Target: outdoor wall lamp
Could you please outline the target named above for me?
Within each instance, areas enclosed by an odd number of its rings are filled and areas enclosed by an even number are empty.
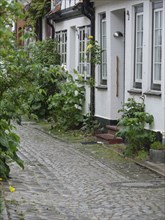
[[[123,34],[119,31],[117,31],[112,35],[116,38],[124,37],[123,36]]]

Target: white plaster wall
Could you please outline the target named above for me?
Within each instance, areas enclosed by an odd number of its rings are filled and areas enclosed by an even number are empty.
[[[147,0],[117,1],[104,1],[94,0],[94,4],[96,8],[96,38],[97,40],[99,35],[98,18],[97,14],[104,12],[106,12],[107,20],[107,31],[108,71],[107,86],[107,90],[100,90],[96,89],[96,116],[97,116],[114,120],[117,117],[116,112],[112,106],[118,106],[117,100],[115,99],[114,94],[115,86],[113,82],[115,82],[114,76],[112,72],[114,71],[114,63],[112,58],[115,50],[115,46],[112,40],[112,34],[111,32],[113,29],[111,25],[110,12],[116,10],[124,8],[126,12],[129,11],[129,15],[130,16],[126,15],[125,20],[125,78],[124,99],[126,102],[129,97],[134,97],[138,101],[140,101],[140,95],[136,94],[133,95],[128,92],[129,90],[133,89],[133,77],[134,49],[134,5],[138,4],[143,3],[144,11],[144,32],[143,69],[142,90],[142,94],[150,90],[151,74],[151,23],[151,1]],[[163,39],[163,51],[162,58],[163,62],[162,69],[162,82],[161,97],[157,96],[153,96],[145,95],[145,99],[146,111],[154,116],[154,123],[153,130],[158,131],[165,132],[165,68],[165,33]],[[165,25],[165,2],[164,4],[164,27]],[[98,77],[97,67],[96,69],[96,76]],[[98,79],[96,77],[96,83],[98,83]]]
[[[127,5],[127,9],[130,13],[130,20],[126,19],[126,39],[125,43],[126,47],[125,53],[126,55],[125,60],[125,73],[126,71],[125,80],[125,100],[126,102],[129,97],[134,97],[136,101],[140,101],[140,96],[142,96],[137,94],[131,95],[133,94],[128,93],[128,90],[133,89],[133,84],[132,86],[133,78],[133,62],[134,52],[132,48],[133,48],[134,37],[132,33],[134,20],[132,19],[131,18],[134,18],[134,13],[133,6],[136,4],[142,3],[143,2],[144,16],[144,20],[143,51],[143,68],[142,91],[142,95],[144,95],[145,101],[146,111],[154,116],[154,124],[152,129],[156,131],[164,131],[165,129],[165,78],[164,74],[162,74],[162,86],[161,97],[159,96],[155,96],[145,95],[144,94],[149,91],[153,92],[150,90],[151,80],[151,67],[152,63],[151,58],[151,45],[152,29],[151,20],[152,22],[151,15],[151,3],[150,1],[132,1],[131,3]],[[162,60],[165,61],[165,36],[163,36],[163,49]],[[163,73],[165,72],[165,65],[163,61],[162,72]],[[165,10],[164,13],[165,14]]]
[[[104,12],[106,13],[107,31],[107,90],[97,89],[96,87],[96,91],[95,114],[96,116],[108,119],[115,120],[119,118],[120,116],[118,113],[118,109],[122,108],[122,104],[123,98],[120,97],[124,95],[124,89],[122,85],[123,80],[121,71],[123,63],[122,59],[123,59],[124,54],[119,53],[120,49],[120,47],[124,46],[124,40],[120,38],[119,42],[113,37],[113,33],[118,30],[122,32],[124,32],[123,28],[125,28],[121,25],[120,27],[120,22],[114,21],[116,22],[114,26],[113,25],[111,21],[112,17],[111,16],[111,11],[114,11],[119,9],[123,9],[123,1],[118,0],[120,1],[93,1],[95,2],[96,12],[96,38],[99,42],[99,14]],[[119,84],[119,97],[116,97],[116,56],[119,55],[121,59],[119,59],[119,75],[120,79]],[[98,68],[96,68],[96,84],[98,87],[99,83],[99,79]]]
[[[90,21],[88,18],[84,17],[79,17],[77,18],[76,18],[60,22],[55,24],[55,32],[61,31],[63,30],[67,30],[67,64],[67,68],[69,72],[73,72],[73,69],[77,69],[78,63],[78,35],[77,28],[82,26],[89,25],[90,25]]]
[[[78,64],[78,53],[79,55],[78,47],[79,43],[78,36],[77,28],[80,27],[88,25],[90,25],[90,21],[88,18],[84,17],[80,17],[76,18],[60,22],[55,24],[55,32],[61,31],[63,30],[67,30],[67,68],[68,72],[72,74],[74,78],[74,69],[77,70]],[[89,112],[90,100],[90,90],[89,86],[85,84],[85,98],[86,100],[84,106],[84,113],[85,113]]]

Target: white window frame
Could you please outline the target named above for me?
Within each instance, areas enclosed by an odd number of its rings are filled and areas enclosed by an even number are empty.
[[[102,85],[106,85],[107,83],[107,35],[106,31],[107,33],[106,20],[106,15],[107,14],[104,13],[100,14],[100,46],[103,51],[101,55],[101,61],[99,70],[100,74],[100,84]],[[104,31],[104,27],[105,29],[105,34]]]
[[[159,80],[156,79],[155,66],[156,65],[160,65],[160,71],[161,71],[162,61],[162,34],[163,28],[162,26],[158,28],[155,27],[155,20],[154,18],[153,35],[153,83],[156,84],[161,84],[161,72],[160,73]],[[156,44],[156,33],[154,32],[159,31],[161,32],[161,42],[158,46],[158,44]],[[156,56],[156,48],[159,48],[160,50],[160,60],[158,61],[156,61],[157,57]],[[154,11],[154,17],[155,19],[155,14],[157,13],[161,13],[161,16],[163,16],[163,10],[161,9],[157,9],[155,10]],[[160,17],[160,14],[159,15]]]
[[[163,44],[162,46],[163,32],[163,1],[153,1],[152,16],[152,68],[151,85],[151,89],[156,90],[161,90],[161,84],[162,66],[162,52]],[[158,28],[156,28],[155,23],[156,13],[160,13],[162,17],[162,19]],[[156,75],[155,68],[156,66],[160,66],[159,71],[159,79],[156,79]],[[158,39],[160,42],[160,44],[156,44],[156,31],[159,31],[160,33],[159,39]],[[159,60],[157,60],[158,56],[156,56],[156,49],[159,49],[159,56],[160,54]]]
[[[143,5],[137,5],[139,6],[135,6],[135,35],[134,40],[135,38],[134,55],[134,87],[140,89],[142,88],[142,84],[143,70],[143,28],[144,30],[143,26],[144,22],[143,21]],[[139,28],[139,24],[140,26],[139,22],[138,24],[140,16],[142,19],[142,21],[140,29]],[[138,38],[140,37],[141,39]],[[140,41],[140,46],[139,44]],[[140,69],[140,73],[139,71]]]
[[[58,47],[57,47],[58,49],[59,54],[60,52],[61,58],[61,64],[66,65],[67,63],[67,30],[63,30],[63,31],[56,32],[55,37],[58,42]]]
[[[79,38],[78,55],[79,58],[78,63],[78,70],[81,75],[85,77],[84,78],[90,77],[91,70],[91,66],[90,62],[86,61],[90,59],[91,58],[87,57],[87,55],[86,53],[88,41],[89,41],[88,36],[90,36],[90,26],[82,26],[84,27],[79,27],[78,30],[78,40]]]

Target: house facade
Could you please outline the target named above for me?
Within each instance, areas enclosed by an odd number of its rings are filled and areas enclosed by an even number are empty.
[[[92,76],[95,80],[95,86],[93,91],[86,83],[86,97],[85,112],[90,111],[91,101],[94,105],[94,117],[106,124],[115,124],[120,117],[118,110],[122,108],[123,103],[127,101],[128,98],[133,97],[139,102],[143,96],[147,112],[154,116],[154,123],[152,129],[155,131],[160,131],[163,137],[163,141],[165,141],[165,0],[159,0],[82,0],[54,0],[51,4],[51,11],[48,16],[54,29],[55,37],[59,42],[59,49],[62,59],[62,63],[66,65],[69,72],[72,73],[74,68],[83,76],[85,81]],[[88,41],[88,36],[93,34],[103,50],[101,64],[95,66],[94,72],[92,72],[93,67],[84,58],[86,53],[86,49]]]

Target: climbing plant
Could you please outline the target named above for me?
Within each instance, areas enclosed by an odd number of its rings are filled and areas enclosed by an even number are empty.
[[[36,23],[38,19],[42,17],[50,10],[51,0],[31,0],[27,11],[26,12],[26,20],[30,22],[29,23],[33,24],[35,26]]]

